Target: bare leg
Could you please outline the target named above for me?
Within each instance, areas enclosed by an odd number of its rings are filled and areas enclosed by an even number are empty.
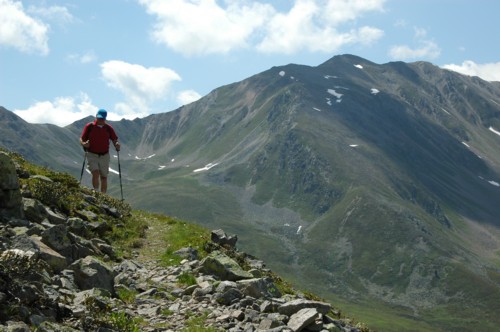
[[[107,189],[107,177],[102,177],[102,176],[100,177],[101,183],[101,191],[102,193],[106,193]]]
[[[92,185],[94,189],[94,190],[98,191],[99,189],[99,180],[100,174],[99,170],[96,170],[92,171]]]

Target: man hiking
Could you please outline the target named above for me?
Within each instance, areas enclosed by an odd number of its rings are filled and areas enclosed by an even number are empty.
[[[107,178],[109,171],[110,156],[109,153],[109,141],[111,140],[117,152],[120,150],[120,145],[118,141],[118,137],[111,125],[106,123],[107,111],[103,109],[99,109],[96,115],[96,120],[85,125],[80,138],[80,143],[86,152],[88,167],[92,175],[92,185],[95,191],[100,191],[105,194],[107,190]]]

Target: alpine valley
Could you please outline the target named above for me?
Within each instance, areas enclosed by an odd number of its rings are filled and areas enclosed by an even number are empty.
[[[349,315],[380,331],[494,331],[500,323],[500,82],[491,82],[445,70],[426,62],[377,64],[352,55],[338,55],[316,67],[292,64],[272,68],[239,82],[220,87],[195,102],[175,110],[138,119],[110,122],[119,135],[122,146],[120,164],[123,196],[134,208],[162,213],[237,235],[239,247],[265,261],[268,267],[296,285],[338,305]],[[93,118],[86,118],[63,128],[46,124],[30,124],[4,108],[0,108],[0,145],[23,155],[26,159],[80,177],[84,153],[78,141],[83,126]],[[114,151],[109,194],[120,198],[118,160]],[[90,175],[84,172],[82,184],[90,186]]]

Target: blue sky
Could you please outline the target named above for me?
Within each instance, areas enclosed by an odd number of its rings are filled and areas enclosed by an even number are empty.
[[[475,75],[489,81],[500,81],[500,29],[497,25],[500,1],[490,0],[297,0],[293,1],[193,0],[0,0],[0,104],[32,123],[51,123],[64,126],[104,108],[108,111],[110,120],[130,119],[173,110],[198,99],[218,87],[242,80],[272,67],[292,63],[316,66],[339,54],[354,54],[380,64],[392,61],[425,61],[469,75]]]

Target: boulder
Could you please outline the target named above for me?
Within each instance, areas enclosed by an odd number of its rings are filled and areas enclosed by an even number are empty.
[[[281,293],[273,282],[270,278],[255,278],[251,279],[247,279],[238,281],[239,288],[245,295],[250,296],[256,298],[268,298],[281,297]]]
[[[226,233],[221,229],[217,229],[219,230],[213,230],[211,233],[211,238],[212,242],[219,244],[223,246],[228,246],[232,248],[236,247],[237,237],[236,235],[230,236],[226,235]]]
[[[41,223],[44,219],[48,217],[48,214],[46,209],[38,200],[31,198],[26,198],[22,198],[23,211],[26,218],[32,222],[39,223]]]
[[[296,313],[291,316],[289,320],[287,325],[292,331],[297,332],[302,330],[310,324],[314,322],[319,316],[319,314],[317,310],[313,308],[306,308],[300,310]]]
[[[5,152],[0,152],[0,217],[8,218],[12,217],[23,218],[22,199],[20,188],[15,166],[10,157]]]
[[[80,259],[71,264],[69,268],[74,271],[75,282],[81,290],[89,290],[95,288],[104,289],[114,295],[114,274],[111,268],[106,265],[106,264],[91,256],[89,256],[82,259]]]
[[[201,265],[201,272],[208,274],[212,274],[223,280],[235,281],[245,279],[250,279],[254,276],[248,272],[243,270],[238,264],[237,262],[232,259],[228,256],[218,251],[214,251],[209,255],[202,260]]]
[[[317,301],[307,300],[301,299],[297,299],[285,303],[280,306],[278,310],[281,314],[290,315],[294,314],[302,309],[308,308],[312,308],[316,309],[319,313],[323,314],[327,314],[331,309],[331,304]]]

